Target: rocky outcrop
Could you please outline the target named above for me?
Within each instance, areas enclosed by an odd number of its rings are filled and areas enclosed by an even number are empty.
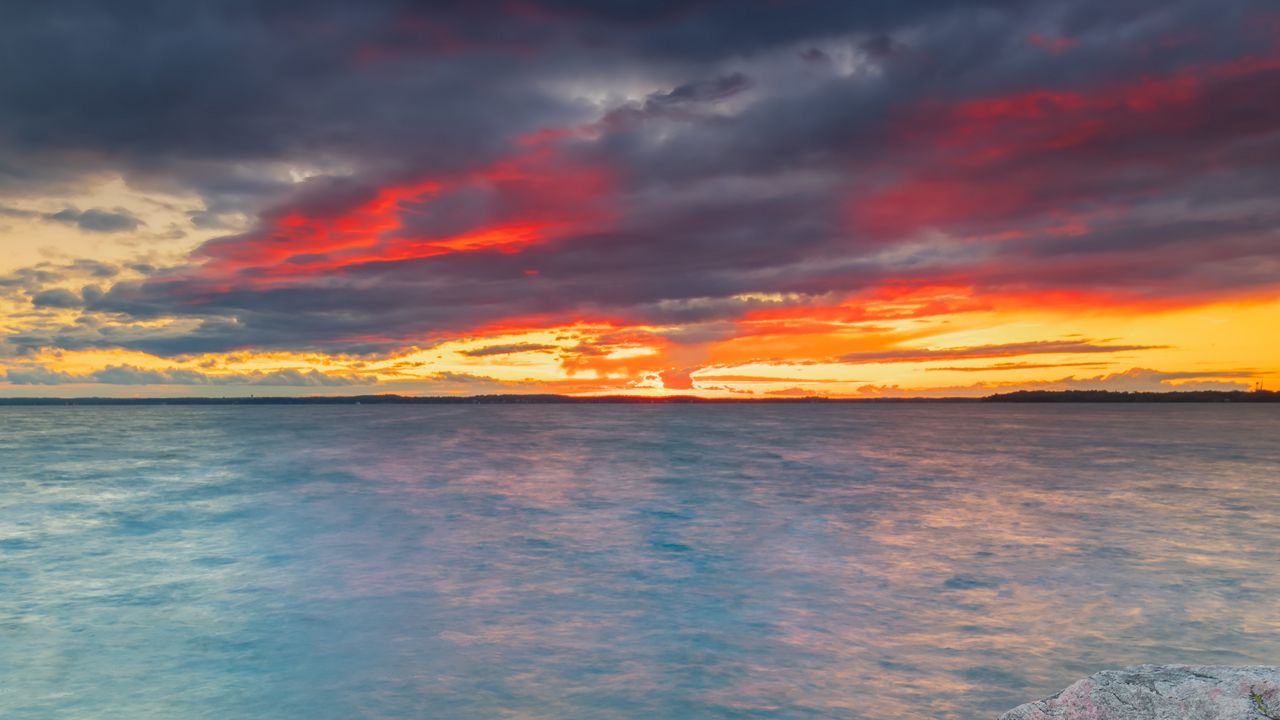
[[[1142,665],[1100,672],[1077,682],[1053,697],[1020,706],[1003,714],[999,720],[1280,720],[1280,667],[1255,666],[1249,667],[1170,665]]]

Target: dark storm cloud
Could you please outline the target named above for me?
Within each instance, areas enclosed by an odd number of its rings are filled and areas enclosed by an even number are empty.
[[[235,162],[329,160],[406,171],[464,166],[504,149],[516,133],[590,118],[574,100],[547,93],[546,83],[645,76],[671,85],[667,100],[728,93],[748,82],[744,75],[714,71],[726,61],[808,40],[905,28],[934,16],[1019,5],[1014,2],[941,0],[867,5],[834,0],[755,4],[695,1],[655,3],[547,2],[405,2],[397,0],[290,2],[202,0],[177,4],[151,0],[110,3],[58,0],[41,3],[9,3],[0,8],[0,119],[14,176],[32,184],[44,172],[62,179],[69,163],[123,169],[141,182],[181,181],[203,187],[218,199],[269,186],[261,176],[236,174]],[[29,162],[38,156],[50,161],[40,167]]]
[[[4,3],[0,18],[0,193],[32,193],[102,171],[121,172],[136,189],[194,189],[206,203],[191,223],[213,229],[246,212],[259,218],[253,229],[206,243],[186,266],[140,270],[149,277],[81,291],[85,312],[117,321],[177,319],[173,328],[80,326],[29,330],[8,339],[18,347],[128,347],[167,355],[257,347],[365,352],[426,342],[509,317],[540,316],[553,323],[588,316],[717,327],[758,306],[740,295],[780,293],[827,299],[895,279],[968,283],[980,290],[1029,292],[1079,286],[1152,298],[1277,283],[1274,189],[1280,185],[1275,39],[1267,2],[1022,2],[942,0],[891,3],[683,1],[367,2],[133,2]],[[569,213],[590,206],[592,219],[525,246],[418,257],[395,243],[446,238],[525,221],[548,207]],[[282,222],[302,216],[318,234],[351,221],[351,212],[377,203],[384,188],[440,180],[439,189],[385,202],[391,230],[361,243],[294,248]],[[74,307],[63,272],[36,269],[6,282],[44,307]],[[118,211],[88,210],[62,219],[98,233],[133,229]],[[551,170],[562,165],[588,168],[606,179],[579,198]],[[288,169],[316,175],[295,184]]]

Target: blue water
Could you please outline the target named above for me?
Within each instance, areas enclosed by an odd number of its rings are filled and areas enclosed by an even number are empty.
[[[988,718],[1099,669],[1140,662],[1273,663],[1280,659],[1280,406],[984,406],[966,405],[612,406],[49,407],[0,409],[0,716],[9,719],[646,718]]]

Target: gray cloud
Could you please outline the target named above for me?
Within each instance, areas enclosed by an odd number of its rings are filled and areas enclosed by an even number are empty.
[[[513,344],[506,344],[492,345],[465,351],[461,354],[471,357],[482,357],[530,352],[544,352],[557,349],[556,345],[529,343],[517,343]]]
[[[92,384],[115,385],[182,385],[186,386],[215,385],[292,387],[329,387],[376,384],[378,379],[366,376],[325,374],[318,371],[291,369],[242,373],[204,373],[185,369],[153,370],[127,365],[113,365],[92,373],[75,374],[53,371],[40,367],[10,369],[3,379],[12,384],[31,385]]]
[[[144,223],[124,208],[109,210],[94,208],[82,211],[74,208],[68,208],[57,212],[44,214],[40,216],[49,221],[74,225],[85,232],[104,233],[115,233],[135,230]]]
[[[17,269],[0,275],[0,297],[8,297],[15,300],[24,300],[29,297],[38,307],[75,307],[82,304],[81,300],[68,290],[49,287],[82,281],[102,281],[116,277],[122,271],[116,265],[87,259],[78,259],[68,262],[45,262],[32,266]]]
[[[75,308],[83,306],[84,302],[81,297],[68,290],[59,288],[41,291],[33,296],[32,303],[36,308]]]
[[[0,217],[20,218],[22,219],[38,217],[39,213],[32,211],[19,208],[4,206],[0,206]]]

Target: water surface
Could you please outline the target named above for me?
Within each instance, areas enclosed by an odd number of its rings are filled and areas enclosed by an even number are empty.
[[[377,719],[989,718],[1099,669],[1134,663],[1275,663],[1280,655],[1280,407],[1225,405],[926,405],[647,406],[0,407],[0,716],[10,719],[182,718]]]

